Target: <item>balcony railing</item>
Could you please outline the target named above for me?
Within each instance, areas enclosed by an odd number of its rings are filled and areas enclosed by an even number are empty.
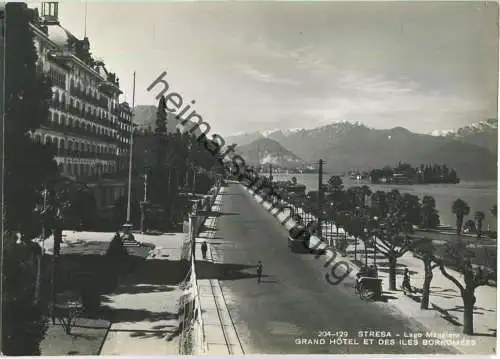
[[[63,89],[66,89],[66,81],[64,77],[63,76],[59,77],[52,73],[50,73],[49,76],[53,85],[58,86]]]
[[[59,157],[82,158],[87,158],[104,160],[111,161],[118,161],[120,158],[120,156],[114,154],[106,153],[101,153],[77,150],[78,149],[68,149],[58,148],[56,153]]]
[[[90,139],[98,139],[110,143],[117,144],[121,144],[122,142],[112,135],[110,136],[102,134],[96,134],[95,132],[87,130],[86,128],[74,127],[49,121],[42,126],[44,127],[55,130],[62,133],[73,134],[86,137]]]
[[[106,110],[108,110],[108,101],[106,98],[102,97],[98,98],[86,92],[75,86],[70,86],[70,93],[74,96],[84,100],[88,102],[93,105],[100,107]]]

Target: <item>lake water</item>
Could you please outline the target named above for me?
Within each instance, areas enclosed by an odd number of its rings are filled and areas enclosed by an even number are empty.
[[[485,230],[489,224],[493,228],[497,228],[496,218],[491,215],[490,210],[497,201],[497,182],[493,181],[475,182],[462,182],[458,184],[438,184],[416,185],[395,185],[373,184],[353,181],[348,178],[343,178],[343,182],[345,187],[368,185],[373,192],[380,190],[385,191],[396,189],[403,193],[409,193],[417,196],[421,199],[425,195],[429,195],[435,198],[436,204],[436,208],[439,212],[441,224],[454,226],[456,221],[455,217],[451,211],[452,204],[458,197],[467,202],[471,210],[469,215],[465,218],[464,222],[469,219],[473,219],[474,211],[483,211],[486,217],[484,223]],[[318,178],[317,174],[273,174],[273,179],[280,181],[290,180],[294,175],[297,179],[297,182],[306,185],[308,191],[318,189]],[[330,176],[326,173],[323,177],[323,183],[327,182]]]

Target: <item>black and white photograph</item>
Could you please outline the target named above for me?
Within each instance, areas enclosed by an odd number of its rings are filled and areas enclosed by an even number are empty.
[[[132,2],[103,0],[10,2],[0,3],[1,228],[0,265],[0,354],[8,356],[234,356],[284,354],[379,355],[497,355],[497,269],[499,4],[492,1],[179,1]]]

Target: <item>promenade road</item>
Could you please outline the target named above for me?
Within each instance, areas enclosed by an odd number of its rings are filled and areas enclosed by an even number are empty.
[[[240,184],[229,184],[222,194],[222,215],[218,218],[215,238],[209,240],[215,262],[236,265],[227,267],[242,268],[239,273],[220,273],[219,278],[227,305],[246,354],[301,354],[305,353],[358,354],[398,354],[427,353],[456,354],[450,347],[413,345],[400,345],[399,341],[406,335],[430,331],[385,303],[364,301],[354,294],[352,277],[337,285],[328,284],[324,275],[330,271],[323,266],[327,258],[316,259],[313,255],[290,252],[287,246],[287,232]],[[330,336],[320,336],[321,332],[346,332],[352,343],[339,345],[332,342],[338,337]],[[358,336],[359,331],[388,331],[393,337],[377,338],[373,336],[364,338]],[[255,269],[245,266],[256,265],[258,260],[263,261],[263,282],[259,284],[255,276]],[[325,339],[325,344],[297,344],[296,340],[304,343],[304,339]],[[363,339],[373,339],[373,344],[363,344]],[[386,339],[394,339],[393,344]]]

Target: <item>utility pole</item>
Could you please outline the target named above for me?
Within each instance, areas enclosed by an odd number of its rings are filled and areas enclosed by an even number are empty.
[[[318,213],[317,217],[318,225],[318,237],[321,238],[322,236],[322,230],[323,208],[323,185],[322,181],[323,171],[323,160],[321,159],[319,160],[318,179]]]
[[[128,194],[127,209],[127,213],[126,224],[129,225],[131,224],[131,196],[132,174],[132,170],[133,146],[134,126],[134,122],[135,90],[135,86],[136,74],[134,70],[133,77],[133,87],[132,108],[131,127],[129,157],[129,162],[128,185]]]

